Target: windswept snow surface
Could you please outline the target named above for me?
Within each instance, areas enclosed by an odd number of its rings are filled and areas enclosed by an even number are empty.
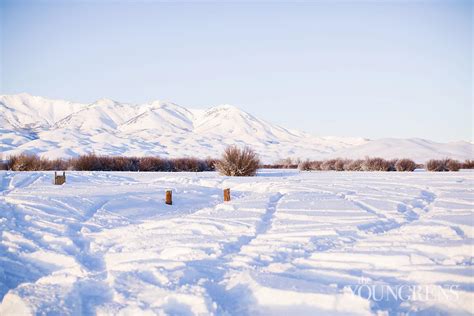
[[[52,174],[45,172],[1,172],[0,215],[0,315],[39,314],[77,315],[82,314],[146,315],[159,314],[188,315],[314,315],[318,314],[363,315],[406,312],[432,314],[472,314],[474,310],[473,233],[474,172],[445,173],[376,173],[271,171],[262,170],[256,178],[230,178],[211,173],[147,173],[69,172],[64,186],[52,186]],[[165,189],[173,189],[174,205],[165,205],[163,199]],[[232,202],[222,203],[222,188],[231,187]]]

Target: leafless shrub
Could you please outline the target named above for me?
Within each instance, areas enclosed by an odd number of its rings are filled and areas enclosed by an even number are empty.
[[[311,166],[312,168],[312,162],[308,160],[307,160],[300,162],[300,164],[298,165],[298,169],[302,171],[310,171],[312,170]]]
[[[135,157],[112,157],[112,159],[111,164],[112,162],[111,168],[115,171],[138,171],[139,169],[139,158]]]
[[[83,171],[90,171],[101,170],[102,167],[99,161],[99,157],[92,153],[91,154],[83,155],[80,156],[71,160],[71,163],[74,170]]]
[[[47,170],[53,170],[57,171],[62,170],[66,170],[71,169],[69,160],[61,159],[53,159],[55,160],[50,160],[49,163],[50,169]],[[46,170],[45,168],[44,170]]]
[[[65,160],[63,159],[56,159],[50,160],[46,158],[41,158],[35,155],[26,154],[22,154],[10,156],[8,160],[4,162],[0,159],[0,169],[19,171],[59,170],[98,171],[192,171],[194,172],[215,170],[215,165],[217,160],[209,158],[203,160],[195,158],[187,158],[165,159],[157,157],[145,157],[141,158],[133,157],[111,156],[99,156],[92,153]]]
[[[450,159],[446,158],[448,159],[443,159],[439,160],[433,159],[428,161],[425,166],[426,170],[431,171],[441,172],[446,171],[457,171],[461,168],[461,164],[458,160]]]
[[[343,171],[345,170],[345,166],[349,163],[350,160],[346,159],[337,158],[334,164],[334,170],[339,171]]]
[[[323,163],[323,161],[317,160],[313,161],[311,161],[311,170],[320,171],[322,170],[322,167],[321,167]]]
[[[269,164],[264,164],[260,166],[261,168],[272,169],[298,169],[300,164],[303,162],[299,159],[294,160],[291,158],[284,158],[286,159],[281,159],[276,161],[276,162]]]
[[[464,169],[474,169],[474,160],[465,160],[462,164],[461,168]]]
[[[67,160],[59,159],[50,160],[43,157],[39,159],[39,165],[34,169],[39,170],[66,170],[68,167],[68,162]]]
[[[205,162],[205,161],[194,158],[179,158],[175,159],[172,159],[171,163],[173,167],[172,171],[181,171],[198,172],[207,170],[207,166]]]
[[[415,170],[417,166],[415,162],[413,160],[409,159],[400,159],[396,161],[395,166],[396,171],[413,171]]]
[[[7,161],[1,163],[1,167],[3,170],[22,171],[37,171],[60,170],[66,170],[69,164],[68,160],[58,159],[50,160],[46,158],[41,157],[41,158],[36,155],[23,153],[24,154],[13,155],[9,157]]]
[[[322,162],[320,168],[321,166],[321,170],[328,171],[332,170],[336,170],[335,163],[336,165],[337,160],[335,159],[330,159]]]
[[[363,171],[364,160],[360,159],[356,159],[358,160],[348,160],[346,164],[344,166],[344,170],[349,171]]]
[[[255,152],[247,147],[242,149],[232,146],[227,148],[221,160],[209,158],[204,159],[190,158],[184,158],[166,159],[158,157],[143,157],[99,156],[92,153],[67,160],[61,159],[52,160],[34,155],[22,154],[10,156],[6,161],[0,160],[0,170],[27,171],[52,170],[104,171],[189,171],[194,172],[218,170],[223,174],[237,176],[254,175],[259,166],[259,159]],[[380,158],[371,158],[352,160],[339,158],[322,161],[313,161],[309,160],[299,161],[297,167],[301,170],[371,171],[410,171],[422,167],[410,159],[388,160]],[[467,160],[463,163],[453,159],[433,160],[427,162],[424,167],[430,171],[457,171],[461,168],[474,168],[474,160]],[[278,165],[264,165],[270,168],[293,168],[293,161],[286,160],[286,164]]]
[[[446,162],[446,169],[449,171],[459,171],[461,168],[461,163],[457,160],[452,159],[448,159]]]
[[[284,159],[279,160],[274,164],[272,164],[276,167],[283,169],[297,169],[301,161],[299,159],[295,160],[293,160],[293,159],[289,157]]]
[[[40,170],[41,162],[40,158],[38,156],[29,154],[21,154],[17,155],[14,155],[10,156],[8,162],[7,161],[7,166],[9,170],[18,171],[35,171]]]
[[[260,164],[260,161],[257,155],[251,148],[247,147],[241,149],[235,146],[230,146],[226,148],[226,149],[220,161],[216,165],[217,170],[223,175],[232,176],[254,176]]]
[[[368,171],[389,171],[391,166],[389,161],[386,160],[382,158],[368,158],[368,157],[364,160],[363,169],[363,170]]]
[[[216,165],[218,161],[218,159],[216,159],[208,157],[208,158],[205,159],[206,169],[205,171],[212,171],[216,170]]]
[[[432,159],[427,162],[425,166],[427,171],[434,171],[439,172],[448,171],[446,164],[447,163],[447,159],[442,160]]]
[[[167,160],[162,159],[158,157],[143,157],[139,159],[138,166],[138,170],[141,171],[150,171],[148,172],[157,171],[170,171],[170,166]]]

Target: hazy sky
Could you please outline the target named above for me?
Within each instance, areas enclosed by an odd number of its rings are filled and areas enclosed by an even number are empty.
[[[199,108],[226,103],[235,105],[259,117],[286,127],[307,131],[319,135],[360,136],[372,138],[393,137],[421,137],[444,141],[473,139],[472,76],[473,9],[471,1],[337,1],[295,3],[269,2],[200,2],[106,1],[0,1],[1,94],[27,93],[72,101],[91,102],[102,97],[137,103],[158,99],[172,101],[185,106]]]

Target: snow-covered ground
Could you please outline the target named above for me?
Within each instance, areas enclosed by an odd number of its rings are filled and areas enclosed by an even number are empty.
[[[230,315],[367,314],[404,312],[470,314],[474,312],[473,241],[474,172],[444,173],[376,173],[272,171],[262,170],[256,178],[230,178],[211,173],[145,173],[69,172],[64,186],[52,186],[52,174],[47,172],[0,173],[0,287],[0,315],[36,314],[121,314],[125,315],[166,314]],[[165,189],[173,189],[173,206],[163,204]],[[232,202],[222,202],[222,188],[231,187]]]

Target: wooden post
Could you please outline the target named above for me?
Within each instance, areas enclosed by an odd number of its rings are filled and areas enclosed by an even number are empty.
[[[61,185],[65,183],[66,182],[66,178],[64,170],[62,176],[61,175],[57,175],[57,173],[55,170],[54,179],[54,184],[57,185]]]
[[[171,190],[167,190],[165,194],[165,203],[169,205],[172,205],[172,192]]]
[[[230,201],[231,199],[230,192],[230,188],[225,188],[223,192],[224,192],[224,201]]]

